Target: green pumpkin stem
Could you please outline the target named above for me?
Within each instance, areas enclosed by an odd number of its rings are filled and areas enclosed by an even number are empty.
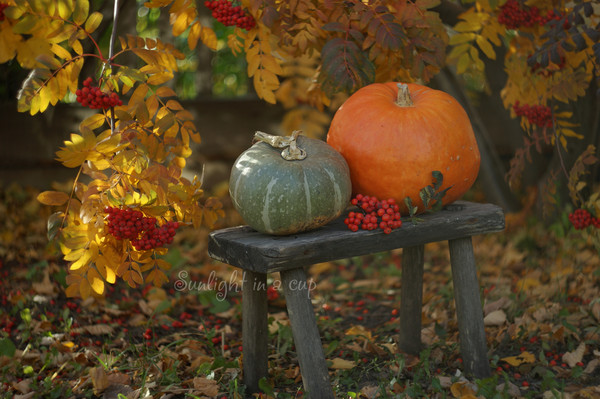
[[[254,134],[254,141],[261,141],[266,143],[275,148],[283,148],[281,155],[284,159],[289,161],[305,159],[307,155],[306,151],[297,146],[297,139],[301,131],[296,129],[290,136],[277,136],[258,131]]]
[[[411,98],[410,93],[408,87],[408,85],[404,83],[397,83],[398,90],[396,102],[397,105],[403,107],[409,107],[414,106],[414,104]]]

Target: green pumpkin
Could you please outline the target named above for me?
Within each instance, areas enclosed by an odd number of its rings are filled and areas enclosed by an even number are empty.
[[[339,216],[349,204],[351,193],[351,183],[348,166],[344,158],[324,141],[301,136],[296,132],[289,137],[271,136],[257,131],[255,139],[261,140],[240,155],[233,165],[229,185],[229,192],[235,208],[247,224],[260,232],[276,235],[287,235],[314,229],[326,224]]]

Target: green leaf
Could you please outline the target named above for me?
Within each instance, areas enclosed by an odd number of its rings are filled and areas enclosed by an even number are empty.
[[[270,385],[265,377],[264,377],[259,380],[258,385],[259,389],[266,394],[270,396],[274,396],[274,388]]]
[[[434,181],[433,187],[436,192],[442,185],[443,183],[443,174],[439,171],[432,171],[432,176],[434,180]]]
[[[13,357],[16,351],[16,347],[14,343],[8,338],[4,338],[0,340],[0,356],[2,356]]]

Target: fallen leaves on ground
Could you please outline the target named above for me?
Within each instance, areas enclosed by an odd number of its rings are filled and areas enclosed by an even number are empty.
[[[420,354],[403,353],[398,347],[402,259],[400,250],[315,265],[309,271],[317,285],[312,297],[335,397],[344,398],[452,397],[457,398],[600,398],[600,258],[583,234],[574,233],[559,238],[540,223],[525,223],[523,218],[508,218],[521,221],[503,233],[474,238],[492,377],[481,381],[464,374],[453,295],[447,243],[441,242],[426,245],[421,339],[426,346]],[[145,286],[136,291],[119,284],[109,286],[106,298],[81,301],[64,297],[65,267],[46,242],[44,220],[49,213],[36,202],[37,191],[13,186],[0,190],[1,206],[7,216],[0,223],[0,391],[5,398],[56,397],[97,398],[176,398],[195,397],[240,399],[250,395],[243,386],[240,272],[206,257],[206,230],[183,229],[178,235],[169,257],[174,266],[169,284],[161,288]],[[268,360],[270,376],[261,382],[262,398],[301,398],[305,396],[283,293],[277,290],[278,274],[270,275]],[[175,289],[177,280],[185,279],[184,290]]]

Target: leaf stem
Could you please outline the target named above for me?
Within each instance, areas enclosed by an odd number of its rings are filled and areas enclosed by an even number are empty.
[[[62,230],[64,226],[70,207],[71,201],[72,201],[75,194],[75,190],[79,179],[81,175],[83,167],[83,163],[79,168],[79,169],[75,178],[67,204],[60,227],[59,229]]]

